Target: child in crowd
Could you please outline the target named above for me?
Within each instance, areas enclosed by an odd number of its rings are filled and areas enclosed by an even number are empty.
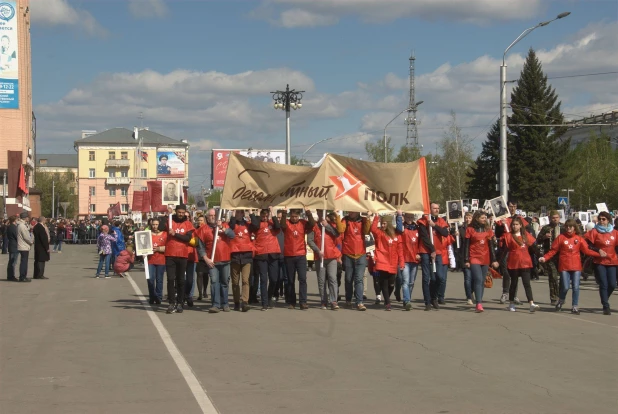
[[[132,245],[127,245],[125,250],[122,250],[118,255],[114,263],[114,273],[119,275],[121,277],[128,277],[128,272],[131,268],[135,260],[135,256]]]
[[[99,261],[95,277],[99,279],[101,272],[102,268],[104,265],[105,278],[110,278],[109,273],[110,263],[112,252],[112,242],[116,242],[116,235],[109,235],[109,227],[106,225],[101,226],[101,227],[101,232],[97,239],[97,250],[99,254]]]

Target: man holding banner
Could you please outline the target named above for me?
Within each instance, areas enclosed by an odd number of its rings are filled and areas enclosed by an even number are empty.
[[[369,234],[371,226],[370,221],[365,217],[361,217],[360,212],[348,212],[349,214],[342,219],[337,215],[337,229],[339,233],[343,235],[342,247],[343,259],[343,263],[345,274],[345,286],[346,308],[352,308],[352,295],[354,294],[356,308],[360,311],[367,310],[363,303],[363,297],[364,285],[363,280],[367,262],[365,244],[365,236]]]

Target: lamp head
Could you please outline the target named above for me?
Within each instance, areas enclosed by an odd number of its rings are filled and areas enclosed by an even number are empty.
[[[557,17],[557,19],[561,19],[565,17],[566,17],[572,13],[570,12],[562,12],[564,13],[560,13]]]

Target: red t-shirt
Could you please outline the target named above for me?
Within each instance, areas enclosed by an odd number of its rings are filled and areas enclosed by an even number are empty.
[[[505,233],[502,237],[503,245],[508,249],[509,257],[508,255],[507,266],[508,269],[529,269],[533,267],[532,259],[527,248],[535,244],[535,238],[530,234],[526,232],[526,240],[524,240],[521,247],[517,242],[511,233]]]
[[[551,249],[544,257],[545,261],[550,260],[554,255],[559,254],[558,267],[558,271],[582,271],[582,263],[580,255],[580,252],[592,257],[600,257],[600,254],[588,248],[587,243],[582,236],[576,235],[575,234],[569,235],[567,233],[559,235],[552,244]]]
[[[189,242],[184,242],[173,237],[168,237],[165,254],[166,257],[175,257],[188,258],[189,252]],[[193,225],[190,221],[186,220],[178,224],[176,221],[172,221],[172,229],[176,234],[185,235],[191,231],[195,229]]]
[[[305,238],[306,233],[307,221],[300,219],[297,223],[293,223],[288,220],[284,231],[284,256],[286,257],[305,256],[307,252]]]
[[[608,233],[600,233],[595,228],[585,234],[585,239],[590,241],[594,246],[607,253],[607,257],[603,258],[594,258],[594,263],[606,266],[613,266],[618,265],[618,258],[616,254],[615,248],[618,242],[618,231],[614,230]]]
[[[490,254],[489,250],[490,246],[490,241],[494,234],[492,230],[489,230],[481,232],[477,232],[472,226],[468,226],[466,230],[465,238],[470,240],[470,248],[469,264],[490,265]]]
[[[156,249],[157,247],[166,246],[166,243],[168,234],[165,232],[161,232],[157,234],[152,233],[152,243],[153,249]],[[156,265],[165,265],[165,254],[160,252],[155,252],[151,255],[148,255],[148,263]]]

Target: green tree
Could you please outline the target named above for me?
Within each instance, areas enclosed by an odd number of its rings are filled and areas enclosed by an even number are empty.
[[[566,175],[565,161],[570,142],[561,138],[566,128],[561,127],[541,126],[526,126],[530,125],[561,125],[564,120],[556,92],[547,82],[547,76],[543,73],[542,66],[534,51],[530,49],[516,86],[511,93],[512,114],[508,120],[510,133],[508,162],[509,184],[509,194],[520,202],[526,209],[539,210],[541,205],[552,206],[565,181]]]
[[[368,156],[369,160],[376,162],[385,162],[384,141],[382,137],[375,142],[365,142],[365,150]],[[395,150],[391,144],[391,137],[388,137],[386,142],[387,150],[388,162],[395,162],[393,155]]]
[[[59,202],[68,202],[70,203],[66,210],[66,217],[73,217],[78,213],[77,198],[74,189],[75,175],[72,173],[55,173],[36,171],[36,189],[42,191],[41,200],[41,214],[47,217],[56,216],[56,213],[65,214],[62,208],[58,209]],[[52,215],[52,191],[54,194],[55,207]]]
[[[393,161],[393,162],[400,163],[412,162],[418,160],[422,156],[419,148],[414,146],[408,145],[404,145],[400,148],[399,152]]]
[[[475,164],[467,174],[469,179],[468,186],[466,193],[469,198],[474,198],[482,200],[496,198],[500,193],[496,189],[497,181],[496,176],[499,171],[499,150],[500,132],[499,119],[491,128],[484,143],[483,142],[481,152],[477,158]]]

